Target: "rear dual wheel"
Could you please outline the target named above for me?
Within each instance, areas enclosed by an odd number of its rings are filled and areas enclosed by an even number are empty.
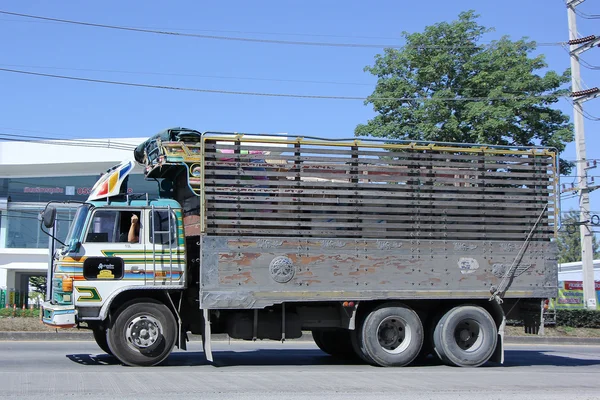
[[[405,366],[412,362],[420,352],[424,337],[422,323],[417,313],[405,305],[397,303],[390,303],[376,308],[367,315],[354,332],[352,338],[352,343],[357,354],[368,363],[380,366]]]
[[[454,366],[467,367],[476,367],[484,364],[490,359],[494,352],[497,344],[497,328],[494,320],[487,310],[481,307],[472,305],[466,305],[453,308],[443,315],[435,327],[433,334],[434,351],[444,363]]]

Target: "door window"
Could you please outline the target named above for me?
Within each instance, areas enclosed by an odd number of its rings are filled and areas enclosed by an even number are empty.
[[[140,211],[106,210],[96,210],[93,216],[86,237],[86,242],[116,243],[120,242],[139,243]],[[137,215],[137,224],[133,224],[133,215]]]
[[[150,243],[169,245],[176,246],[176,231],[176,218],[174,214],[166,210],[155,210],[151,215],[151,222],[152,230],[150,233]]]

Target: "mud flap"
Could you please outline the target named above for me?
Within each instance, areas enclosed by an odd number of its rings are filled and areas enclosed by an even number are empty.
[[[182,328],[180,326],[180,331],[177,346],[178,344],[178,348],[182,350],[187,350],[187,343],[189,340],[189,339],[186,332],[181,332]]]
[[[202,334],[203,348],[207,361],[213,362],[212,350],[211,343],[211,334],[210,319],[210,315],[209,310],[204,309],[203,312],[203,332]]]
[[[496,362],[500,364],[504,364],[504,345],[503,341],[504,337],[504,329],[506,325],[506,319],[504,316],[498,330],[498,336],[496,348],[490,359],[491,361]]]
[[[496,296],[491,301],[492,307],[494,311],[493,315],[495,321],[498,326],[497,342],[496,347],[491,357],[490,356],[490,361],[495,362],[502,364],[504,363],[504,338],[506,322],[506,316],[501,305],[501,300],[500,302]]]

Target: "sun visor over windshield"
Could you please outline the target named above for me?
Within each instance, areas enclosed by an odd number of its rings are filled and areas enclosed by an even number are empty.
[[[110,169],[104,174],[100,178],[93,187],[90,195],[87,200],[89,201],[99,200],[126,193],[127,190],[126,179],[133,169],[133,161],[125,161],[120,164]]]

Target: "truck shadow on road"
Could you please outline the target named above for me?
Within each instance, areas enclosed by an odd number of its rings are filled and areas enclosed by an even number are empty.
[[[203,352],[173,352],[166,361],[162,363],[160,367],[202,366],[211,366],[219,368],[242,366],[266,366],[357,365],[368,366],[358,359],[341,359],[332,357],[319,350],[279,350],[260,349],[249,351],[213,351],[214,360],[213,364],[207,361]],[[507,350],[505,354],[505,361],[504,365],[489,363],[483,367],[492,367],[507,368],[529,366],[549,366],[574,367],[600,365],[600,355],[568,354],[552,351],[522,350]],[[118,365],[122,364],[114,357],[106,354],[72,354],[65,356],[70,360],[84,366]],[[441,362],[435,357],[431,356],[409,366],[415,368],[441,366]]]
[[[596,353],[586,354],[584,352],[576,353],[564,353],[551,350],[547,351],[531,350],[507,350],[505,353],[505,360],[503,367],[538,366],[549,366],[574,367],[600,365],[600,354]]]

